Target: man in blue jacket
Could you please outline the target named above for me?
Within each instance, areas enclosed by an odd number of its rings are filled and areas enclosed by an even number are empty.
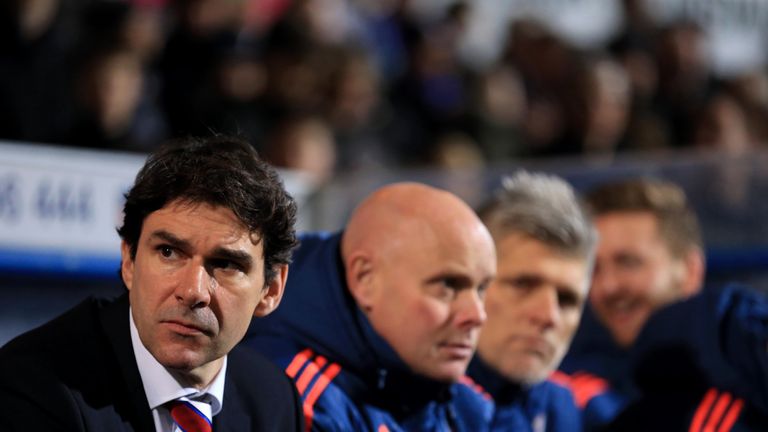
[[[501,431],[577,431],[581,429],[581,413],[568,382],[560,376],[551,377],[566,352],[577,328],[587,298],[596,241],[595,229],[579,204],[572,188],[559,177],[521,172],[504,180],[501,189],[479,212],[496,243],[498,275],[486,294],[487,321],[481,333],[477,354],[469,369],[469,375],[490,393],[496,404],[494,429]]]
[[[766,384],[768,380],[768,356],[765,351],[768,335],[768,304],[764,296],[751,289],[733,286],[722,289],[714,287],[703,289],[704,265],[701,236],[694,212],[687,203],[683,189],[664,180],[631,179],[601,185],[586,195],[588,205],[593,212],[600,237],[590,298],[591,314],[586,314],[562,367],[569,372],[587,371],[605,377],[615,391],[623,394],[631,403],[607,429],[619,431],[650,430],[766,430]]]
[[[701,290],[704,276],[704,259],[701,233],[695,213],[688,203],[684,191],[673,183],[657,179],[637,178],[604,183],[587,192],[585,198],[587,206],[592,213],[600,238],[596,252],[595,267],[587,310],[572,345],[561,366],[562,371],[573,375],[587,373],[607,380],[613,389],[631,398],[635,394],[630,361],[630,351],[647,320],[654,312],[671,303],[692,296]]]
[[[386,186],[373,193],[354,211],[344,231],[333,235],[313,234],[303,236],[300,247],[294,255],[291,274],[279,312],[251,327],[244,343],[268,355],[294,378],[303,402],[306,423],[312,431],[486,431],[491,421],[492,404],[471,386],[460,383],[477,344],[480,327],[486,319],[481,296],[495,275],[496,259],[492,237],[472,209],[453,194],[420,184],[403,183]]]

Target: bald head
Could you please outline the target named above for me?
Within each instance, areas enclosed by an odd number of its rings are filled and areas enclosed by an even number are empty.
[[[436,235],[468,234],[481,236],[487,233],[486,229],[473,210],[463,201],[452,193],[423,184],[406,182],[393,184],[380,188],[363,201],[354,211],[347,224],[342,242],[342,255],[345,262],[352,253],[360,249],[375,251],[381,251],[408,241],[408,235],[416,231],[426,230]]]
[[[462,376],[475,348],[480,326],[486,320],[481,295],[495,274],[496,260],[493,241],[488,231],[472,209],[459,198],[448,192],[417,183],[397,183],[379,189],[360,204],[351,217],[342,238],[342,255],[349,290],[375,329],[413,371],[438,380],[454,381]]]

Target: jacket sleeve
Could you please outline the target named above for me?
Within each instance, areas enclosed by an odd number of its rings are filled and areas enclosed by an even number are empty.
[[[720,289],[708,288],[695,297],[669,306],[655,313],[647,323],[633,349],[633,367],[639,387],[647,387],[650,383],[681,382],[681,376],[688,377],[689,384],[732,391],[768,412],[768,298],[756,289],[733,284]]]
[[[719,323],[719,342],[726,359],[739,374],[749,394],[745,396],[768,413],[768,297],[762,292],[749,288],[734,285],[726,288],[717,300],[717,315]]]
[[[77,407],[66,389],[59,385],[57,378],[43,370],[32,370],[33,361],[17,361],[5,358],[0,360],[0,430],[12,432],[45,430],[50,431],[73,431],[84,430],[84,426],[79,418]]]

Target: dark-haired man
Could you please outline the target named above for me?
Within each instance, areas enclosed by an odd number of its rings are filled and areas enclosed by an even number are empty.
[[[187,139],[165,145],[149,157],[126,196],[123,226],[118,230],[122,240],[121,276],[128,292],[116,300],[87,300],[49,323],[16,338],[0,349],[0,429],[7,431],[178,431],[243,430],[300,431],[303,425],[298,397],[288,377],[260,356],[235,347],[245,333],[252,317],[266,316],[276,308],[283,293],[291,251],[296,243],[294,227],[296,207],[272,168],[258,158],[250,144],[233,138],[215,137],[204,139]]]
[[[599,235],[594,272],[587,311],[561,368],[571,375],[587,373],[608,381],[613,389],[628,396],[634,393],[628,354],[649,317],[657,310],[673,302],[693,295],[701,289],[704,275],[704,262],[701,235],[696,217],[682,189],[673,183],[656,179],[638,178],[605,183],[585,193],[585,201],[593,216]],[[593,385],[591,381],[576,382],[575,386],[584,388]]]

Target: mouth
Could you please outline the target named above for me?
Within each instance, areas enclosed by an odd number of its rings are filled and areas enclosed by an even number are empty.
[[[209,333],[208,329],[204,327],[191,322],[182,321],[178,320],[168,320],[166,321],[161,321],[161,324],[168,328],[172,332],[178,334],[182,336],[197,336],[206,335]]]
[[[518,338],[522,343],[525,351],[535,356],[545,360],[551,358],[554,354],[556,350],[553,344],[546,340],[545,338],[537,336],[519,336]]]
[[[606,303],[606,311],[611,319],[615,321],[622,322],[628,321],[634,317],[640,308],[639,302],[629,299],[615,299]]]
[[[474,344],[466,342],[445,342],[438,345],[438,348],[452,360],[469,360],[473,356],[475,348]]]

